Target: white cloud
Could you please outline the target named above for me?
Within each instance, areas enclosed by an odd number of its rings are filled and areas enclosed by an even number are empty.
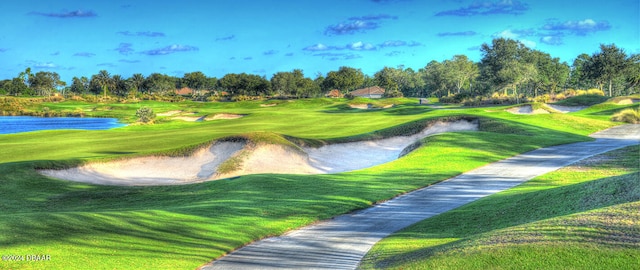
[[[520,36],[512,31],[513,30],[508,29],[501,32],[497,33],[492,36],[495,38],[499,38],[499,37],[503,38],[512,39],[516,39]]]
[[[320,43],[310,46],[304,48],[303,50],[310,51],[325,51],[330,49],[329,47],[321,43]]]
[[[357,42],[347,45],[347,48],[351,50],[361,51],[366,50],[375,50],[376,48],[375,46],[369,43],[364,43],[360,41],[358,42]]]

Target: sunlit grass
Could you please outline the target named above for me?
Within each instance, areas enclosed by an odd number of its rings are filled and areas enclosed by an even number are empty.
[[[640,222],[640,175],[639,171],[640,147],[634,146],[598,156],[577,164],[537,178],[512,189],[488,197],[413,225],[381,241],[367,255],[360,268],[427,269],[571,269],[579,268],[600,269],[637,269],[640,265]]]
[[[0,136],[0,232],[0,254],[42,253],[51,255],[51,262],[27,262],[3,263],[0,267],[61,269],[76,268],[194,268],[252,241],[281,233],[315,221],[367,207],[374,203],[445,179],[480,166],[520,153],[546,146],[588,140],[585,135],[615,125],[610,122],[565,115],[518,116],[503,112],[500,108],[452,110],[434,110],[413,104],[416,100],[403,99],[394,108],[356,111],[342,106],[349,100],[313,99],[293,101],[273,101],[276,106],[262,107],[272,101],[228,103],[177,103],[143,102],[139,104],[95,104],[73,103],[68,106],[85,108],[92,106],[112,107],[91,111],[97,116],[130,117],[140,105],[152,107],[156,113],[177,110],[196,112],[200,115],[219,113],[235,113],[248,115],[240,119],[197,122],[174,121],[168,118],[154,125],[139,125],[104,131],[44,131]],[[395,135],[419,126],[430,120],[444,118],[479,117],[483,131],[439,135],[425,139],[423,147],[399,160],[364,170],[334,175],[255,175],[191,185],[159,187],[119,187],[99,186],[55,180],[39,175],[33,168],[67,167],[88,161],[137,155],[185,153],[220,138],[232,136],[246,136],[258,140],[282,142],[281,134],[302,140],[326,142]]]

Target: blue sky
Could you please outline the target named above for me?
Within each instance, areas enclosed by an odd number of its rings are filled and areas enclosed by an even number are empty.
[[[103,69],[127,77],[135,73],[149,74],[157,72],[180,77],[186,72],[201,71],[210,76],[221,77],[225,74],[246,72],[271,77],[275,72],[302,69],[306,76],[314,78],[318,73],[325,74],[342,66],[358,68],[370,75],[386,66],[395,67],[402,65],[418,70],[432,60],[442,61],[458,54],[465,54],[475,61],[480,61],[480,45],[500,36],[519,40],[531,48],[543,51],[570,63],[578,54],[598,52],[600,43],[609,44],[614,43],[629,53],[640,53],[640,5],[638,0],[596,1],[550,0],[470,0],[326,0],[322,1],[230,0],[203,1],[197,0],[166,1],[132,0],[88,1],[66,0],[50,1],[23,0],[3,2],[0,11],[0,79],[12,78],[29,66],[34,71],[55,71],[68,83],[73,76],[90,76]]]

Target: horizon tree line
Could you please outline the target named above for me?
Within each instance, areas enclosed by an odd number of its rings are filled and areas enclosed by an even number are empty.
[[[29,67],[15,78],[0,81],[0,95],[25,96],[47,96],[57,92],[78,95],[84,94],[126,96],[140,94],[172,95],[176,89],[187,87],[198,93],[225,93],[231,96],[270,96],[300,98],[319,97],[335,89],[345,94],[359,88],[379,86],[387,90],[388,96],[424,97],[485,96],[499,93],[504,96],[527,97],[558,93],[565,89],[585,89],[596,88],[604,91],[610,96],[627,95],[640,92],[640,54],[629,55],[614,44],[600,44],[600,51],[589,55],[585,53],[578,55],[571,65],[544,52],[529,48],[519,41],[497,37],[491,44],[481,44],[482,59],[478,62],[473,62],[465,55],[456,55],[449,59],[440,62],[433,60],[417,71],[403,66],[382,68],[372,76],[366,75],[359,69],[342,65],[337,71],[330,71],[325,75],[318,73],[314,79],[306,77],[301,69],[274,73],[269,80],[265,76],[243,73],[228,73],[221,78],[209,77],[200,71],[185,73],[182,78],[154,72],[148,76],[137,73],[128,78],[102,70],[90,77],[74,77],[68,86],[56,72],[40,71],[34,74]]]

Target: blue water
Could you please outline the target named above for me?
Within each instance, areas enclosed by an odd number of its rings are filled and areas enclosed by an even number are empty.
[[[44,130],[74,129],[87,130],[104,130],[124,126],[124,124],[118,122],[118,120],[114,118],[88,118],[66,117],[43,117],[21,116],[0,116],[0,134],[6,134]]]

